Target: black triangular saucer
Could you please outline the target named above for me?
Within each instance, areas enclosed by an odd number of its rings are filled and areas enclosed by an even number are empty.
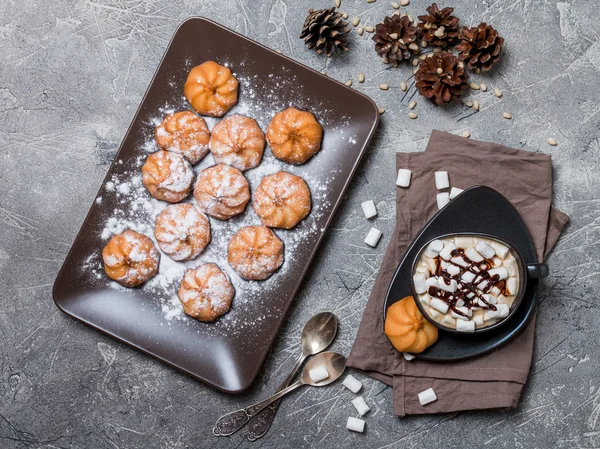
[[[406,253],[395,273],[385,298],[384,319],[389,306],[401,299],[412,294],[411,287],[411,270],[414,259],[424,244],[437,236],[455,233],[482,233],[495,236],[509,243],[521,253],[525,263],[538,263],[536,252],[531,236],[520,216],[512,204],[498,192],[491,188],[483,186],[477,186],[468,189],[452,200],[449,204],[436,214],[422,230]],[[420,358],[433,361],[447,361],[465,359],[486,353],[505,344],[518,334],[535,313],[537,288],[539,283],[537,279],[528,279],[524,297],[518,309],[504,324],[495,331],[483,334],[456,335],[439,329],[438,341],[424,352],[415,355]]]

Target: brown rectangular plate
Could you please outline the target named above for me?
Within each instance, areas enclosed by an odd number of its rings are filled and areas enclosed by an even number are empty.
[[[204,18],[194,18],[186,21],[178,28],[151,83],[99,192],[56,279],[53,295],[56,305],[64,312],[223,391],[239,392],[249,387],[258,372],[323,236],[378,123],[378,110],[369,98],[294,61]],[[148,154],[157,150],[153,140],[154,127],[166,113],[189,108],[183,97],[183,86],[190,68],[207,60],[214,60],[230,67],[240,82],[239,104],[228,113],[240,113],[255,118],[264,131],[275,113],[292,105],[304,107],[313,112],[324,128],[322,150],[304,166],[293,167],[275,160],[268,148],[261,166],[245,173],[254,189],[263,175],[283,169],[305,177],[313,195],[313,209],[310,215],[292,231],[275,231],[286,245],[284,266],[266,282],[247,282],[240,279],[226,263],[227,241],[241,225],[260,224],[250,205],[243,216],[225,222],[211,221],[213,239],[207,251],[196,260],[185,264],[175,263],[162,253],[159,275],[141,288],[124,289],[103,275],[100,253],[112,233],[131,227],[152,237],[154,217],[167,204],[151,198],[140,184],[140,168]],[[231,311],[215,323],[202,323],[184,315],[175,297],[184,269],[215,261],[231,276],[236,292]],[[196,172],[213,163],[210,155],[194,168]],[[210,128],[215,125],[216,119],[207,120]]]

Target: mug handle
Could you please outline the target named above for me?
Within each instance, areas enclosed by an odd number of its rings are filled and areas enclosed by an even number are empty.
[[[541,278],[549,276],[549,269],[547,263],[539,263],[537,264],[526,264],[526,268],[527,274],[529,278]]]

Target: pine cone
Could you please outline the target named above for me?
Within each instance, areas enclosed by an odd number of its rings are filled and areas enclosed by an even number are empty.
[[[459,36],[460,42],[456,47],[459,59],[467,62],[468,68],[479,73],[480,70],[489,71],[493,65],[499,58],[504,42],[504,40],[493,27],[482,21],[477,27],[470,28],[463,27]]]
[[[304,39],[306,46],[310,49],[314,48],[317,54],[321,54],[325,50],[328,57],[332,56],[336,48],[344,51],[348,50],[347,44],[348,24],[342,17],[342,13],[336,12],[334,7],[327,9],[316,10],[310,9],[299,38]]]
[[[395,65],[404,60],[410,59],[412,55],[419,53],[419,47],[416,41],[417,28],[406,15],[402,16],[395,14],[390,17],[385,17],[383,22],[376,25],[375,35],[372,38],[375,43],[375,50],[383,59],[385,63],[391,62]]]
[[[458,24],[460,19],[452,15],[454,8],[448,7],[440,10],[437,4],[434,3],[426,9],[429,14],[419,16],[418,33],[419,37],[427,44],[443,48],[447,48],[452,46],[457,43],[459,32]]]
[[[468,75],[464,68],[464,63],[450,52],[439,52],[427,57],[421,63],[418,70],[415,75],[416,85],[420,94],[429,99],[437,105],[450,102],[460,97],[468,79]]]

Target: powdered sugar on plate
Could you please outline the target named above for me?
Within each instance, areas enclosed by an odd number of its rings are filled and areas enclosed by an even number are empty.
[[[185,315],[177,296],[180,283],[186,270],[210,262],[216,263],[230,278],[236,292],[230,311],[210,326],[212,331],[227,334],[236,333],[242,329],[257,325],[247,319],[249,307],[263,311],[262,317],[252,319],[261,321],[279,312],[270,309],[260,301],[266,293],[280,286],[306,240],[317,235],[322,231],[317,224],[325,212],[331,208],[328,198],[330,184],[340,172],[328,170],[314,175],[303,166],[291,166],[275,159],[269,149],[265,149],[261,165],[244,173],[253,192],[264,176],[283,170],[302,177],[311,189],[312,209],[308,217],[292,230],[274,230],[285,246],[285,260],[282,266],[272,277],[265,281],[244,281],[229,265],[227,259],[227,244],[240,227],[262,224],[249,203],[244,213],[224,222],[210,218],[212,239],[205,251],[195,260],[178,263],[165,254],[161,254],[159,274],[140,288],[151,298],[151,303],[161,311],[166,323],[194,323],[194,319]],[[154,236],[154,226],[157,215],[169,204],[153,199],[141,183],[141,167],[148,155],[158,150],[154,137],[154,128],[161,123],[165,115],[190,108],[182,96],[171,104],[166,104],[145,124],[144,141],[139,145],[140,153],[136,158],[124,162],[124,169],[113,175],[106,183],[96,202],[100,203],[111,197],[119,206],[106,212],[105,225],[99,235],[103,247],[111,236],[127,229],[132,229],[148,236],[156,243]],[[274,91],[271,98],[258,97],[253,87],[257,82],[264,82],[254,77],[238,77],[241,86],[240,101],[228,114],[242,114],[254,118],[264,131],[275,113],[293,105],[282,102]],[[101,260],[101,246],[95,254],[89,254],[81,269],[93,272],[99,282],[124,292],[129,290],[105,277]],[[337,123],[335,127],[327,123],[327,109],[316,103],[309,107],[322,124],[326,132],[343,132],[344,123]],[[196,176],[201,170],[215,164],[210,154],[193,168]],[[286,80],[270,77],[269,83],[286,83],[286,88],[293,91],[295,82],[291,74]],[[210,130],[217,123],[218,119],[205,117]],[[353,137],[344,136],[344,140],[350,144],[356,143]],[[338,148],[324,148],[320,151],[334,151]],[[191,195],[184,202],[196,202]]]

